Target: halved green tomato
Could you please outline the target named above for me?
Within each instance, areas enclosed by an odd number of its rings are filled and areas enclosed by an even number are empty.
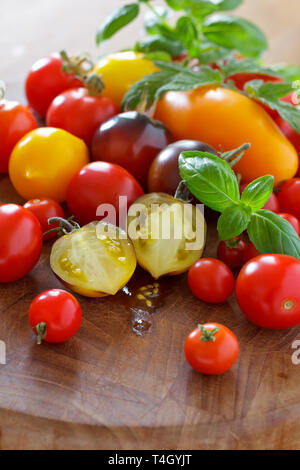
[[[126,232],[119,228],[105,222],[99,222],[95,221],[60,238],[53,244],[50,260],[51,268],[64,284],[72,290],[82,295],[90,297],[99,297],[109,295],[113,295],[125,285],[132,276],[136,267],[136,256],[131,242],[128,238]]]
[[[202,212],[195,206],[164,193],[150,193],[139,198],[129,209],[127,221],[127,232],[134,246],[138,262],[146,270],[156,279],[164,275],[172,275],[179,274],[187,270],[196,261],[202,256],[206,239],[206,223]]]

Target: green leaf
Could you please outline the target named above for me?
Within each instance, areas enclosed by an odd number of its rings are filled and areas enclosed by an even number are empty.
[[[243,73],[251,73],[256,74],[267,75],[280,78],[280,75],[276,71],[271,68],[267,67],[262,67],[253,60],[251,59],[239,60],[233,56],[227,60],[225,64],[220,64],[221,69],[223,74],[225,78],[227,78],[233,75]]]
[[[186,91],[194,89],[199,87],[222,82],[222,78],[218,70],[214,70],[206,66],[201,67],[201,72],[192,72],[188,70],[178,74],[172,78],[169,82],[162,86],[158,89],[156,94],[156,98],[161,98],[165,92],[170,91]]]
[[[185,0],[166,0],[166,2],[168,5],[168,6],[174,10],[183,10],[185,6]]]
[[[131,3],[123,6],[114,11],[111,15],[108,16],[100,26],[96,37],[96,41],[97,45],[110,38],[117,32],[131,22],[138,16],[139,12],[139,5],[136,3]]]
[[[175,57],[180,55],[185,51],[184,45],[180,41],[167,38],[168,37],[158,35],[154,35],[140,41],[135,44],[134,50],[138,52],[150,53],[153,52],[162,51],[167,53],[171,55],[171,57]]]
[[[189,13],[198,18],[202,19],[211,14],[220,11],[232,10],[236,8],[242,3],[242,0],[185,0],[185,8]]]
[[[166,52],[162,51],[155,51],[157,52],[152,52],[144,55],[144,58],[153,61],[162,61],[171,62],[172,60],[172,59],[171,55]]]
[[[240,235],[244,231],[246,230],[250,221],[251,217],[251,210],[244,207],[237,205],[227,207],[221,215],[218,220],[217,228],[218,230],[220,240],[228,240]]]
[[[228,163],[220,159],[219,157],[206,152],[190,151],[181,153],[179,157],[179,168],[181,177],[186,183],[189,190],[196,198],[209,207],[217,211],[222,212],[229,207],[240,201],[239,188],[235,174],[228,164]]]
[[[178,21],[177,20],[175,31],[178,38],[185,46],[191,58],[198,57],[199,53],[200,44],[199,35],[197,28],[194,22],[191,17],[185,16],[181,16]]]
[[[134,84],[124,97],[122,105],[123,108],[135,108],[138,104],[146,95],[147,99],[146,103],[148,107],[152,105],[155,100],[161,98],[165,92],[170,90],[177,91],[184,91],[210,84],[221,83],[222,79],[221,75],[217,70],[213,70],[209,67],[203,67],[201,72],[193,72],[189,69],[177,63],[164,62],[160,61],[154,61],[155,65],[162,70],[161,71],[147,76],[138,82]]]
[[[204,38],[200,44],[199,55],[199,64],[210,64],[220,62],[218,61],[223,61],[232,55],[232,50],[230,49],[224,48],[212,43]]]
[[[250,223],[248,227],[248,232],[250,239],[260,253],[276,253],[289,255],[294,257],[300,259],[300,239],[291,224],[276,214],[267,210],[260,209],[255,213],[252,214]]]
[[[244,19],[228,15],[216,14],[204,20],[203,29],[203,33],[208,40],[226,48],[235,49],[241,52],[243,55],[253,57],[259,56],[268,46],[266,38],[261,30],[254,24]]]
[[[255,180],[248,185],[244,190],[241,196],[241,202],[242,202],[251,207],[252,211],[254,212],[260,209],[265,205],[272,193],[274,184],[274,177],[270,175],[265,175]]]
[[[295,106],[283,101],[280,101],[279,98],[286,96],[293,90],[292,84],[278,83],[264,83],[260,80],[255,80],[250,82],[246,83],[245,88],[246,92],[253,98],[261,102],[273,110],[275,110],[281,115],[282,119],[286,121],[300,134],[300,110]]]
[[[271,69],[275,71],[281,78],[288,82],[293,82],[299,80],[300,80],[300,65],[292,65],[280,64],[276,64],[271,66]]]

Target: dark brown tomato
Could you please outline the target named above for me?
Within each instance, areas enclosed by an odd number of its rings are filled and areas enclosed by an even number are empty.
[[[216,151],[205,143],[193,140],[180,140],[169,145],[159,153],[152,163],[148,175],[148,192],[162,192],[170,194],[174,196],[176,190],[181,180],[178,165],[178,158],[181,152],[188,151],[195,151],[195,150],[207,152],[217,155]]]
[[[120,165],[132,174],[144,188],[146,188],[148,171],[153,160],[161,150],[165,148],[173,139],[171,133],[161,122],[154,120],[143,114],[134,111],[120,114],[110,119],[101,125],[96,132],[92,144],[92,158],[96,161],[100,160]]]

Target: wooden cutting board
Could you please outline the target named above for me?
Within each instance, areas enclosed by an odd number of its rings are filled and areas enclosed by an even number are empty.
[[[82,327],[76,336],[65,344],[37,346],[27,320],[27,311],[34,297],[45,289],[62,287],[49,268],[49,241],[44,247],[41,259],[31,274],[16,283],[0,286],[0,340],[7,342],[7,365],[0,365],[0,449],[223,449],[296,449],[300,447],[300,366],[293,365],[291,360],[293,340],[300,339],[300,328],[283,331],[266,331],[251,325],[241,313],[233,297],[221,305],[208,305],[195,298],[188,289],[186,275],[160,280],[161,302],[150,318],[151,327],[149,333],[139,337],[133,330],[133,312],[125,292],[102,299],[88,299],[78,296],[84,312]],[[33,0],[26,1],[26,8],[15,0],[4,0],[4,22],[0,26],[7,43],[5,50],[0,49],[3,78],[7,81],[10,99],[21,97],[22,83],[27,69],[33,60],[59,47],[58,36],[64,47],[88,49],[97,23],[118,1],[103,1],[99,12],[99,1],[89,0],[85,20],[77,0],[40,2]],[[240,342],[241,350],[239,360],[230,372],[218,377],[206,377],[194,372],[184,360],[183,346],[186,335],[200,322],[217,321],[225,324],[234,331]],[[291,0],[288,12],[280,0],[247,0],[241,14],[246,14],[268,30],[272,41],[279,46],[273,52],[273,60],[298,61],[300,2]],[[23,202],[15,192],[6,176],[0,176],[0,202]],[[215,256],[216,244],[215,217],[208,214],[209,235],[205,256]],[[139,269],[127,288],[134,293],[138,287],[151,282],[150,277]],[[38,19],[42,15],[48,18],[47,28],[41,26]],[[74,27],[81,19],[81,42]],[[16,21],[11,32],[12,17]],[[71,14],[66,16],[69,7]]]

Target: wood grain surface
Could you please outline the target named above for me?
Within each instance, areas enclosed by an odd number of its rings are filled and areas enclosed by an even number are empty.
[[[152,331],[142,338],[132,333],[132,314],[122,293],[99,300],[79,298],[84,312],[83,324],[78,334],[66,344],[37,346],[27,321],[27,311],[34,296],[46,289],[62,286],[51,272],[48,261],[51,243],[47,243],[37,267],[24,279],[9,285],[0,285],[0,339],[7,343],[7,365],[0,365],[0,449],[263,449],[300,449],[300,366],[291,364],[292,342],[300,336],[300,328],[283,331],[266,331],[253,326],[242,315],[233,297],[226,303],[216,306],[205,304],[193,297],[187,286],[186,275],[160,281],[164,295],[162,304],[153,317]],[[72,52],[89,49],[95,54],[129,45],[133,38],[141,34],[141,25],[134,24],[97,52],[94,45],[94,34],[100,20],[115,6],[122,3],[116,0],[63,0],[1,0],[0,31],[0,77],[7,82],[8,98],[23,99],[23,82],[28,69],[34,60],[54,50],[65,48]],[[208,377],[197,374],[186,363],[183,354],[184,338],[196,324],[210,320],[224,323],[234,331],[240,341],[241,351],[239,360],[230,372],[218,377]],[[266,57],[275,62],[299,62],[299,28],[300,4],[298,0],[289,0],[288,5],[280,0],[247,0],[238,13],[257,22],[267,33],[271,47]],[[0,202],[23,202],[13,189],[6,176],[0,176]],[[214,217],[209,216],[209,237],[205,255],[215,256],[216,237]],[[136,274],[132,285],[148,283],[150,278],[140,270]]]

